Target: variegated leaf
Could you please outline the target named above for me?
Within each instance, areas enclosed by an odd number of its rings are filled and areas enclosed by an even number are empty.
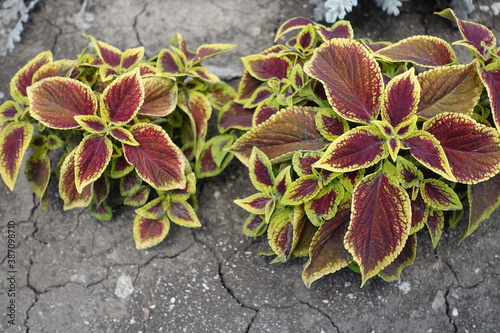
[[[250,109],[244,108],[244,106],[235,102],[229,102],[218,112],[218,126],[219,132],[224,133],[228,130],[234,128],[234,129],[249,130],[252,128],[252,121],[254,110]]]
[[[179,201],[171,200],[167,209],[166,212],[171,221],[179,225],[190,228],[201,227],[201,224],[192,206],[188,203],[184,201]]]
[[[75,182],[75,165],[74,160],[75,154],[75,150],[73,150],[65,158],[60,169],[59,186],[59,193],[64,202],[64,210],[68,210],[77,207],[87,207],[91,203],[93,195],[93,183],[90,183],[80,191],[77,190]]]
[[[304,203],[304,209],[311,223],[316,226],[320,226],[325,221],[334,217],[337,211],[337,207],[344,198],[345,189],[340,182],[335,181],[320,190],[314,198]]]
[[[421,73],[417,77],[422,89],[421,97],[417,113],[418,117],[431,118],[436,115],[446,112],[453,112],[462,113],[468,115],[472,114],[474,107],[477,103],[482,92],[483,87],[481,86],[479,77],[476,68],[476,63],[473,62],[467,65],[457,65],[438,68]]]
[[[141,216],[137,215],[134,220],[133,227],[133,233],[136,246],[137,249],[147,249],[159,244],[165,238],[168,233],[170,229],[170,222],[166,216],[163,216],[157,219],[148,219]]]
[[[469,212],[469,217],[467,225],[463,232],[461,239],[462,240],[470,235],[479,227],[480,223],[489,217],[500,205],[500,173],[499,173],[487,181],[468,186]]]
[[[352,210],[351,221],[344,240],[345,246],[352,255],[355,262],[359,265],[362,276],[362,286],[369,279],[376,275],[397,257],[405,245],[411,226],[411,212],[410,199],[408,195],[391,176],[383,170],[367,176],[358,183],[354,190],[352,202]]]
[[[280,37],[289,32],[296,29],[301,29],[305,27],[310,24],[312,25],[316,25],[316,23],[310,19],[309,18],[301,17],[297,17],[288,20],[283,23],[278,29],[275,35],[274,42],[276,43]]]
[[[91,41],[97,53],[102,61],[106,64],[112,67],[116,67],[120,65],[122,55],[122,51],[115,47],[104,42],[98,40],[91,36],[84,36]]]
[[[84,187],[98,179],[104,171],[110,161],[112,153],[112,144],[110,140],[105,137],[93,134],[84,138],[80,144],[75,150],[74,160],[75,168],[75,185],[80,194]]]
[[[415,233],[424,227],[426,221],[430,213],[430,209],[423,199],[421,195],[418,195],[416,198],[411,200],[411,215],[412,219],[410,233],[411,234]]]
[[[17,103],[14,101],[9,100],[0,105],[0,124],[4,122],[14,120],[17,116],[21,114],[22,110],[21,106]]]
[[[123,204],[126,205],[136,207],[142,206],[147,202],[151,189],[149,186],[143,186],[140,186],[138,190],[124,199]]]
[[[134,166],[127,162],[126,157],[122,155],[117,157],[112,158],[111,163],[111,167],[110,172],[111,178],[112,178],[116,179],[121,178],[130,172],[134,169]]]
[[[37,82],[45,78],[58,76],[61,77],[67,77],[76,78],[77,75],[71,75],[74,73],[76,74],[80,72],[75,69],[76,61],[67,59],[60,59],[62,60],[57,60],[46,64],[41,67],[37,70],[32,79],[33,83]]]
[[[30,115],[47,127],[59,129],[70,129],[80,126],[74,117],[80,115],[95,115],[97,111],[97,100],[93,92],[90,87],[83,83],[74,79],[59,77],[54,77],[45,79],[34,84],[27,89],[30,106]]]
[[[53,61],[53,57],[51,51],[45,51],[40,53],[23,66],[12,78],[10,82],[10,94],[15,101],[19,103],[23,102],[24,97],[27,97],[27,88],[33,84],[33,77],[38,70],[44,65]]]
[[[487,91],[490,100],[491,110],[494,122],[497,130],[500,131],[500,69],[488,70],[483,69],[479,69],[481,79]]]
[[[247,211],[252,214],[260,215],[264,214],[266,210],[266,206],[272,201],[272,198],[265,194],[261,193],[256,193],[246,198],[234,200],[234,203]]]
[[[340,20],[333,24],[329,29],[318,24],[318,34],[322,37],[325,42],[330,40],[334,38],[354,38],[354,33],[350,21]]]
[[[101,107],[100,111],[103,118],[117,125],[124,125],[131,121],[136,115],[144,102],[145,94],[144,86],[140,76],[139,69],[136,69],[120,76],[104,89],[101,101]]]
[[[165,210],[164,197],[157,197],[143,206],[135,210],[136,214],[148,219],[155,219],[159,218],[164,215],[165,215],[166,211]]]
[[[380,271],[378,275],[383,279],[388,282],[396,280],[400,280],[400,276],[403,269],[413,263],[416,257],[417,245],[417,238],[416,234],[411,234],[408,238],[404,247],[401,252],[396,258],[393,262]]]
[[[317,151],[323,149],[328,142],[322,136],[317,129],[314,118],[317,109],[309,107],[304,107],[294,106],[282,110],[265,122],[240,137],[233,145],[230,149],[246,166],[253,147],[257,147],[263,152],[274,162],[290,159],[295,152],[300,151]]]
[[[448,8],[435,14],[439,15],[449,19],[457,23],[459,29],[462,35],[465,40],[463,41],[456,42],[456,44],[460,44],[465,46],[481,55],[485,55],[487,48],[492,48],[496,46],[496,39],[493,33],[483,25],[473,22],[462,20],[455,14],[453,10]]]
[[[249,169],[249,176],[252,183],[255,188],[261,192],[266,193],[271,193],[275,178],[273,172],[271,163],[266,155],[256,147],[254,147],[251,154],[248,167]]]
[[[319,161],[312,165],[317,168],[321,168],[335,172],[347,172],[371,166],[388,156],[388,152],[385,144],[386,140],[380,137],[378,133],[373,127],[365,126],[361,126],[353,129],[340,136],[333,142],[330,145]]]
[[[145,77],[143,81],[145,93],[144,102],[138,112],[140,114],[155,116],[166,116],[172,112],[175,108],[177,103],[178,89],[174,81],[161,77]]]
[[[277,256],[277,260],[284,262],[289,258],[299,240],[302,229],[306,220],[305,214],[301,206],[298,206],[293,209],[288,208],[280,211],[274,215],[270,223],[267,231],[269,244],[272,249]]]
[[[346,120],[341,117],[337,114],[331,109],[320,108],[315,116],[316,125],[319,131],[323,136],[326,139],[330,141],[334,141],[337,137],[343,134],[349,130],[349,127]]]
[[[281,203],[285,205],[298,205],[310,200],[318,194],[321,189],[317,176],[313,175],[305,175],[292,182],[283,196]]]
[[[273,54],[267,55],[250,55],[242,58],[242,61],[247,71],[254,77],[262,81],[266,81],[272,79],[282,80],[288,76],[291,70],[292,65],[291,61],[287,58],[283,57]]]
[[[425,224],[426,224],[431,240],[433,248],[436,248],[442,234],[444,226],[444,215],[442,211],[438,210],[431,210]]]
[[[90,115],[77,115],[79,116],[74,116],[75,121],[85,130],[90,133],[96,134],[105,132],[107,128],[107,124],[106,123],[103,119],[98,116]]]
[[[292,161],[292,165],[294,170],[300,178],[301,176],[313,174],[313,169],[312,165],[320,159],[323,153],[317,152],[298,152],[293,155]]]
[[[120,178],[119,189],[120,187],[120,194],[124,197],[130,196],[137,192],[141,186],[142,184],[142,179],[138,176],[136,172],[132,172]]]
[[[388,121],[393,128],[397,127],[402,123],[411,119],[416,113],[420,97],[420,85],[414,73],[413,68],[393,78],[388,84],[382,97],[381,110],[382,118]]]
[[[266,232],[268,224],[265,221],[263,215],[260,215],[250,214],[243,224],[242,231],[244,235],[251,237],[256,237],[260,236]]]
[[[403,142],[404,147],[409,149],[412,156],[426,167],[447,179],[452,181],[456,181],[455,177],[452,173],[448,159],[438,139],[430,133],[426,131],[417,130],[410,134]]]
[[[399,176],[400,184],[405,188],[412,188],[418,181],[423,180],[423,175],[421,171],[414,164],[407,160],[399,156],[397,160],[397,168]]]
[[[374,53],[375,56],[383,60],[393,62],[411,62],[424,67],[437,67],[452,64],[456,62],[456,57],[452,48],[445,40],[432,36],[422,35],[409,37],[391,45],[381,49]]]
[[[194,63],[197,63],[203,60],[213,56],[227,52],[235,48],[237,46],[234,44],[204,44],[197,48],[196,55],[190,60]]]
[[[434,209],[447,211],[448,210],[458,210],[463,208],[459,198],[457,194],[447,185],[441,181],[434,179],[425,179],[422,183],[420,190],[422,197],[427,204]]]
[[[206,96],[200,92],[192,90],[188,90],[179,94],[178,99],[178,105],[188,116],[191,122],[191,126],[193,135],[196,135],[195,144],[195,153],[198,157],[203,148],[204,140],[207,133],[208,125],[208,120],[210,119],[212,112],[212,107]]]
[[[14,189],[20,167],[22,163],[24,155],[30,143],[34,131],[32,123],[22,121],[24,122],[10,122],[0,133],[0,175],[5,183],[11,191]]]
[[[125,157],[129,163],[134,165],[139,176],[151,185],[157,190],[166,191],[178,188],[184,188],[186,181],[184,173],[185,163],[183,153],[172,141],[166,132],[159,126],[153,124],[142,123],[131,126],[130,131],[140,146],[123,145]]]
[[[111,127],[109,130],[110,135],[117,140],[125,144],[133,146],[138,146],[139,144],[134,138],[131,132],[126,129],[121,127]]]
[[[340,206],[336,215],[322,224],[314,236],[309,249],[309,260],[306,264],[302,274],[302,278],[306,286],[310,287],[313,282],[324,276],[335,272],[348,265],[353,260],[351,254],[345,249],[343,241],[349,225],[351,212],[350,207],[350,202],[345,201]]]
[[[352,39],[333,39],[329,42],[325,43],[315,50],[313,57],[305,64],[304,69],[307,74],[317,79],[323,84],[328,100],[334,109],[345,119],[356,122],[367,123],[376,118],[379,111],[380,98],[382,94],[383,84],[382,75],[378,63],[362,44]]]
[[[120,63],[120,67],[124,69],[128,69],[140,62],[144,56],[145,50],[145,48],[141,46],[142,47],[138,47],[125,50],[121,56]]]
[[[34,193],[40,198],[42,198],[46,190],[49,183],[51,173],[50,160],[46,150],[36,150],[28,159],[26,163],[25,170],[25,175]]]
[[[448,160],[453,174],[460,183],[473,184],[489,179],[500,171],[500,138],[497,131],[492,128],[478,123],[470,117],[464,115],[453,113],[445,113],[436,116],[424,124],[424,129],[435,137],[440,143],[443,148]]]

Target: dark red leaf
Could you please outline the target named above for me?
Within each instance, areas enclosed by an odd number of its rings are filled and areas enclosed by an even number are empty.
[[[134,165],[139,176],[155,188],[162,191],[166,191],[177,188],[184,188],[186,181],[184,170],[185,165],[183,153],[172,141],[166,132],[160,126],[144,123],[140,123],[131,127],[130,131],[140,146],[132,146],[124,144],[124,154],[128,162]]]

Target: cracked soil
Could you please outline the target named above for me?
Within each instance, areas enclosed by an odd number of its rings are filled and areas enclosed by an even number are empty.
[[[222,175],[202,182],[199,193],[199,217],[204,227],[197,230],[173,227],[165,242],[147,251],[136,251],[132,236],[133,209],[120,207],[111,222],[98,222],[83,210],[63,211],[55,184],[51,184],[50,213],[43,212],[24,178],[20,175],[14,193],[0,183],[0,261],[1,265],[0,332],[256,332],[500,332],[500,211],[494,214],[470,237],[458,245],[460,230],[447,230],[437,249],[433,250],[427,236],[421,235],[416,262],[402,272],[402,281],[389,283],[374,278],[361,290],[359,276],[346,269],[326,277],[306,288],[301,279],[303,260],[271,265],[269,259],[257,255],[264,247],[263,241],[246,238],[240,231],[247,214],[231,202],[251,194],[253,190],[244,167],[235,160]],[[26,25],[22,40],[12,54],[0,59],[0,91],[7,100],[9,80],[21,66],[41,51],[50,49],[57,59],[74,57],[89,43],[81,34],[89,34],[121,49],[143,45],[150,56],[164,47],[175,32],[181,32],[192,49],[203,43],[235,43],[239,46],[230,53],[215,58],[208,65],[234,79],[242,69],[240,56],[256,53],[271,45],[275,29],[287,19],[298,16],[312,17],[312,6],[301,0],[124,0],[92,1],[88,11],[94,18],[86,32],[76,29],[72,16],[80,10],[80,1],[42,0]],[[449,22],[433,15],[435,1],[412,1],[405,4],[399,17],[389,16],[373,5],[373,1],[360,1],[361,5],[345,18],[352,21],[356,37],[395,41],[412,35],[429,34],[453,41],[458,39],[458,33]],[[8,325],[7,221],[16,222],[16,325]],[[485,25],[500,37],[500,21],[489,11],[476,9],[469,18]],[[475,1],[476,7],[490,5],[492,0]],[[458,57],[467,57],[463,50],[457,49]]]

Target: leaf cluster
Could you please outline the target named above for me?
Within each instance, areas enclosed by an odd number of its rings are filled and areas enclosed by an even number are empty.
[[[276,40],[292,35],[284,44],[277,44],[259,54],[243,57],[245,70],[235,99],[222,115],[222,126],[249,130],[229,148],[248,167],[251,181],[259,193],[234,201],[251,214],[242,227],[244,234],[254,237],[267,234],[269,244],[278,261],[304,256],[309,258],[302,275],[306,285],[346,266],[362,273],[362,285],[377,275],[387,281],[399,279],[402,269],[412,263],[416,255],[417,232],[423,228],[428,230],[433,246],[437,245],[446,222],[452,227],[463,224],[463,239],[472,233],[500,204],[500,136],[500,61],[495,36],[485,26],[459,19],[451,9],[436,13],[457,23],[463,38],[454,44],[468,47],[473,60],[466,64],[459,64],[450,44],[440,38],[429,36],[413,36],[394,43],[355,39],[349,21],[339,21],[329,28],[305,18],[288,19],[278,30]],[[461,219],[464,206],[469,206],[469,219]]]
[[[122,50],[87,35],[93,46],[90,50],[85,49],[75,60],[64,59],[54,60],[51,51],[41,52],[16,73],[10,84],[11,100],[0,105],[0,175],[7,186],[13,191],[24,156],[28,155],[24,174],[44,209],[48,209],[47,187],[54,173],[58,179],[60,195],[64,202],[64,209],[86,206],[94,217],[104,220],[111,219],[114,205],[123,204],[137,208],[132,230],[137,248],[148,248],[161,242],[168,233],[170,221],[189,228],[202,226],[196,215],[196,179],[215,175],[221,172],[233,156],[223,149],[235,140],[234,131],[208,138],[208,122],[214,112],[233,98],[236,92],[199,63],[205,59],[230,50],[235,46],[228,44],[209,44],[200,46],[195,52],[187,49],[183,36],[177,33],[170,42],[170,46],[149,59],[145,59],[144,47]]]

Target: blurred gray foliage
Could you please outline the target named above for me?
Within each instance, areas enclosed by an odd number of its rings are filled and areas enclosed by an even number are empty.
[[[316,20],[324,20],[329,23],[333,23],[338,20],[343,19],[347,13],[351,12],[353,8],[358,5],[358,0],[309,0],[309,3],[315,5],[314,14]],[[460,17],[465,19],[475,8],[473,4],[473,0],[452,0],[449,5],[453,8]],[[404,4],[402,3],[411,0],[374,0],[378,6],[391,15],[398,16],[400,13],[400,8]]]
[[[32,0],[27,7],[23,0],[7,0],[2,3],[0,11],[0,56],[4,56],[9,52],[13,51],[17,42],[21,41],[21,35],[24,29],[24,24],[29,20],[29,14],[40,0]]]

